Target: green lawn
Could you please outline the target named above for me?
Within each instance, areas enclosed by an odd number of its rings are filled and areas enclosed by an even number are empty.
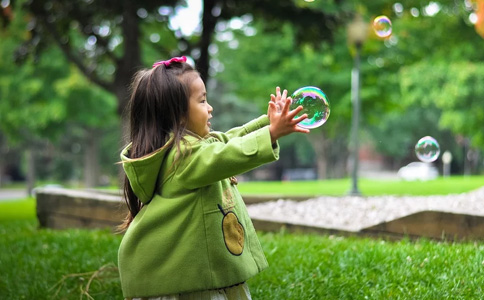
[[[316,235],[290,234],[282,231],[278,233],[257,233],[271,267],[248,281],[254,299],[298,299],[462,299],[481,299],[484,292],[484,245],[481,241],[471,242],[440,242],[423,239],[413,241],[406,239],[395,242],[378,239]],[[39,229],[35,216],[35,199],[29,198],[21,200],[0,202],[0,299],[122,299],[117,269],[117,252],[121,238],[108,230],[69,229],[65,230]],[[281,194],[296,191],[302,194],[304,184],[315,191],[321,187],[332,188],[331,195],[344,194],[349,181],[340,180],[316,183],[300,182],[298,188],[294,188],[294,183],[241,183],[241,190],[253,185],[249,190],[253,193],[263,186],[269,187],[267,192]],[[417,183],[406,186],[413,191],[421,190],[423,194],[431,194],[439,186],[441,194],[445,190],[452,193],[467,191],[483,185],[483,177],[468,178],[458,177],[447,181],[439,180],[423,184]],[[363,180],[361,186],[368,193],[373,185],[373,194],[381,194],[388,190],[386,184],[395,184],[394,189],[404,193],[404,182],[376,182],[365,184]],[[339,185],[339,193],[334,187]]]
[[[405,240],[394,242],[377,239],[309,235],[279,234],[264,233],[259,236],[270,265],[269,269],[249,281],[254,299],[421,299],[481,299],[484,291],[484,278],[482,274],[484,259],[484,246],[479,243],[449,243],[424,240],[414,241]]]
[[[22,220],[31,219],[35,217],[35,212],[36,208],[35,199],[30,197],[25,199],[20,200],[4,201],[0,201],[0,221],[18,220]]]
[[[85,288],[93,272],[104,266],[109,266],[115,263],[120,236],[116,236],[107,230],[80,230],[76,229],[59,231],[47,229],[38,229],[37,221],[32,218],[28,220],[10,221],[0,221],[0,264],[2,271],[0,278],[0,299],[90,299],[86,296],[81,298],[81,289]],[[122,299],[120,291],[117,269],[113,271],[103,273],[101,278],[97,277],[90,286],[89,293],[94,299]],[[0,204],[0,209],[4,205]]]
[[[484,277],[482,273],[484,261],[484,244],[471,242],[463,243],[439,242],[424,240],[414,241],[404,240],[396,242],[365,238],[291,234],[281,233],[259,233],[259,237],[271,267],[248,281],[254,299],[407,299],[481,299],[484,291]],[[117,251],[121,237],[113,234],[108,230],[83,230],[75,229],[58,231],[49,229],[38,229],[35,219],[16,221],[0,222],[0,264],[2,271],[0,278],[0,299],[122,299],[116,265]]]
[[[467,192],[478,188],[484,186],[484,176],[454,176],[449,178],[437,178],[439,179],[424,182],[418,181],[409,182],[401,180],[382,180],[360,179],[358,182],[358,186],[362,195],[367,196],[390,195],[441,195]],[[348,194],[351,186],[351,179],[330,179],[332,180],[312,181],[305,181],[275,182],[269,181],[247,182],[239,182],[238,187],[242,195],[261,195],[308,196],[324,195],[341,196]]]

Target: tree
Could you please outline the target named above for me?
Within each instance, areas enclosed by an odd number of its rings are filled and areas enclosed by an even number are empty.
[[[358,11],[370,23],[374,17],[383,14],[388,15],[393,23],[393,36],[385,40],[377,37],[370,28],[369,37],[363,48],[362,59],[362,88],[361,92],[362,110],[361,133],[370,132],[369,140],[373,141],[377,150],[394,158],[395,166],[412,154],[414,145],[419,138],[431,132],[438,137],[442,145],[454,149],[456,145],[452,134],[459,134],[439,125],[442,106],[409,106],[405,103],[407,89],[400,88],[403,78],[402,68],[430,59],[435,63],[465,58],[470,61],[483,60],[482,41],[467,18],[473,9],[459,2],[449,1],[430,2],[417,0],[399,3],[383,0],[369,2],[353,1],[341,2],[336,8],[339,25],[349,21],[352,12]],[[241,28],[231,28],[229,23],[225,26],[220,26],[216,36],[220,41],[216,64],[222,71],[218,79],[226,83],[235,93],[248,102],[260,103],[262,112],[274,85],[280,85],[292,91],[303,85],[317,85],[326,92],[332,105],[332,113],[329,120],[322,128],[313,131],[309,137],[318,156],[319,170],[325,169],[325,162],[344,161],[351,114],[350,99],[350,76],[352,65],[351,48],[345,40],[346,34],[343,27],[334,28],[332,42],[317,40],[309,41],[299,41],[295,30],[290,23],[280,23],[276,29],[273,23],[255,19]],[[332,175],[326,171],[322,171],[321,178]],[[344,176],[345,167],[342,163],[343,172],[335,176]],[[478,114],[478,110],[467,113]],[[328,170],[335,170],[332,165]]]
[[[440,110],[440,115],[436,123],[440,128],[449,130],[457,137],[462,137],[469,140],[471,146],[475,149],[484,150],[484,136],[482,129],[484,122],[484,88],[482,84],[484,77],[484,64],[465,61],[446,63],[435,63],[426,61],[401,69],[403,101],[409,106],[417,106],[424,108],[434,106]],[[472,148],[466,151],[462,160],[474,160],[471,156]]]
[[[209,76],[209,51],[215,26],[219,20],[227,20],[233,17],[251,13],[258,18],[262,18],[273,24],[267,29],[276,28],[281,21],[294,23],[297,40],[325,39],[332,40],[332,29],[339,24],[334,12],[340,0],[328,1],[326,6],[328,13],[323,10],[315,10],[296,1],[281,3],[277,1],[247,1],[229,0],[223,1],[203,0],[202,29],[189,36],[184,36],[179,29],[170,27],[170,19],[176,12],[178,1],[164,1],[163,6],[155,1],[80,1],[51,0],[47,2],[39,0],[34,1],[22,2],[23,6],[32,16],[28,27],[31,32],[31,38],[20,46],[16,53],[16,61],[24,61],[31,54],[39,58],[50,44],[55,44],[63,53],[67,60],[75,65],[83,75],[98,86],[115,95],[117,99],[117,112],[121,117],[128,98],[128,86],[135,71],[143,66],[148,66],[158,58],[184,54],[194,56],[198,70],[206,81]]]
[[[100,167],[101,163],[99,159],[101,139],[106,137],[108,133],[118,132],[118,130],[112,130],[119,125],[119,121],[116,117],[116,101],[112,95],[96,87],[92,87],[89,83],[75,68],[71,68],[70,76],[60,80],[55,83],[55,89],[59,96],[63,99],[63,103],[66,107],[66,116],[68,116],[64,122],[65,126],[69,126],[78,130],[81,143],[84,156],[84,186],[89,188],[97,186],[99,182]],[[114,162],[111,158],[110,162],[114,164]]]
[[[86,142],[82,151],[86,156],[85,182],[88,187],[95,186],[97,177],[96,170],[98,163],[97,141],[102,135],[102,131],[111,128],[116,124],[115,111],[115,102],[112,96],[101,90],[88,84],[75,68],[71,68],[58,48],[46,46],[41,56],[26,59],[23,64],[18,65],[7,59],[0,62],[0,92],[2,99],[0,106],[0,128],[5,136],[4,143],[15,147],[19,150],[25,149],[27,153],[27,167],[28,189],[32,190],[36,175],[35,163],[48,141],[53,145],[62,144],[62,140],[70,138],[80,127],[82,132],[78,137]],[[2,41],[0,51],[3,57],[12,57],[19,44],[23,42],[27,35],[25,30],[28,20],[20,9],[13,11],[17,17],[11,19],[9,27],[1,29]],[[72,170],[74,162],[70,160]],[[58,154],[57,160],[63,156]]]
[[[64,109],[61,99],[54,94],[53,83],[58,79],[66,76],[68,72],[59,60],[49,61],[40,58],[35,65],[30,59],[21,67],[14,64],[12,60],[5,59],[0,61],[0,93],[2,101],[0,101],[0,128],[5,136],[4,143],[9,144],[25,151],[27,163],[27,187],[30,193],[33,187],[35,179],[35,150],[42,139],[52,137],[59,133],[58,125],[64,117]],[[15,49],[22,40],[25,24],[22,18],[9,19],[9,30],[2,28],[0,32],[2,41],[0,51],[2,57],[11,57]],[[55,56],[59,54],[49,49],[46,54]],[[0,159],[4,159],[3,155]]]
[[[459,155],[458,136],[473,136],[475,146],[481,143],[477,141],[480,130],[478,128],[480,106],[479,102],[472,104],[473,109],[462,109],[457,103],[471,105],[469,98],[482,99],[482,93],[472,86],[472,81],[479,77],[480,62],[484,61],[484,55],[482,51],[483,39],[475,32],[469,16],[473,13],[473,7],[466,2],[444,1],[433,2],[419,1],[407,1],[397,6],[393,5],[390,14],[393,24],[393,33],[390,39],[378,42],[386,47],[377,48],[376,40],[370,41],[368,49],[372,49],[372,60],[375,71],[368,71],[373,79],[371,84],[391,101],[381,101],[385,105],[392,107],[391,113],[384,113],[383,109],[380,114],[369,120],[374,137],[378,141],[387,136],[387,142],[377,144],[379,150],[398,158],[413,156],[413,147],[418,139],[425,135],[436,135],[443,150],[450,150],[464,161],[466,155]],[[467,127],[457,127],[455,123],[464,116]],[[457,94],[455,92],[442,94],[453,89],[471,89],[466,92]]]
[[[92,1],[76,1],[56,0],[48,1],[34,0],[24,4],[26,8],[34,16],[32,30],[32,39],[19,49],[19,53],[39,52],[51,40],[61,49],[68,60],[75,64],[83,74],[93,82],[115,95],[118,100],[118,112],[121,116],[127,100],[127,88],[134,72],[142,66],[151,64],[156,58],[170,56],[177,54],[191,54],[191,50],[198,50],[197,66],[204,79],[208,79],[209,63],[208,47],[211,43],[213,32],[218,19],[229,19],[238,14],[243,14],[256,10],[260,15],[271,16],[273,20],[289,19],[301,21],[300,16],[308,14],[322,22],[314,23],[311,27],[328,29],[332,24],[330,18],[324,14],[306,9],[294,9],[295,5],[291,3],[282,6],[276,1],[226,1],[204,0],[203,5],[202,32],[189,37],[183,36],[179,31],[169,28],[169,17],[176,13],[174,8],[178,1],[165,1],[161,7],[158,1]],[[153,29],[156,30],[157,37],[149,41]],[[153,51],[157,52],[155,57],[149,56]],[[106,69],[114,71],[106,74]],[[184,50],[177,49],[181,44]]]
[[[305,153],[301,156],[306,158],[308,153],[299,148],[310,142],[313,148],[310,154],[316,156],[318,178],[337,177],[344,176],[346,169],[347,140],[351,115],[349,90],[351,62],[348,50],[345,41],[344,28],[340,28],[333,31],[334,41],[298,41],[296,31],[289,22],[280,24],[278,31],[266,32],[266,21],[248,18],[245,25],[237,29],[226,26],[220,26],[221,30],[216,33],[216,37],[219,41],[218,46],[218,52],[214,57],[223,70],[216,78],[222,82],[242,99],[251,105],[257,105],[262,113],[266,110],[269,96],[274,90],[276,86],[287,89],[291,93],[300,87],[309,85],[318,86],[326,93],[330,101],[332,114],[327,122],[321,128],[312,130],[306,141],[306,136],[299,135],[299,141],[293,144],[298,150],[294,153]]]

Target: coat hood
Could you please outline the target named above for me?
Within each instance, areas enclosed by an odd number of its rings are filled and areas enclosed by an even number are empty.
[[[144,204],[146,204],[152,199],[156,189],[158,177],[161,167],[170,148],[168,147],[162,147],[154,152],[140,158],[133,159],[129,158],[128,154],[131,147],[131,143],[125,148],[124,148],[120,155],[124,170],[129,180],[131,188],[140,201]]]

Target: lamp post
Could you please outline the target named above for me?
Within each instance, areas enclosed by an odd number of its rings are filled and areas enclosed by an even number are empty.
[[[351,75],[351,91],[352,105],[353,109],[352,114],[351,143],[350,154],[352,171],[351,169],[351,176],[352,182],[349,194],[353,196],[360,196],[361,194],[358,188],[359,143],[358,133],[359,129],[360,101],[360,59],[361,49],[367,37],[368,31],[368,24],[364,22],[363,18],[359,15],[356,15],[353,21],[349,23],[347,28],[348,34],[348,40],[351,45],[354,45],[356,50],[354,58],[354,64]]]

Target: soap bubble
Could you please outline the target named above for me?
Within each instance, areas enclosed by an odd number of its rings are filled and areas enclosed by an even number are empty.
[[[417,158],[423,162],[429,163],[435,161],[439,156],[440,152],[440,148],[438,143],[433,137],[429,136],[425,136],[418,141],[415,147],[415,151]]]
[[[330,106],[329,101],[325,93],[320,89],[316,87],[310,86],[300,88],[294,92],[291,96],[292,100],[290,107],[291,111],[301,105],[304,109],[294,118],[296,118],[306,113],[308,117],[297,125],[304,128],[311,129],[316,128],[324,124],[327,120],[330,114]]]
[[[389,18],[385,16],[382,15],[375,18],[373,22],[373,28],[377,36],[384,38],[389,37],[392,33],[392,24]]]

